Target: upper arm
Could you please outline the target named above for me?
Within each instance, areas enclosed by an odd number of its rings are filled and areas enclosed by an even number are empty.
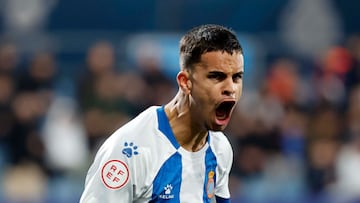
[[[85,186],[80,202],[81,203],[96,203],[105,202],[110,203],[121,202],[125,203],[132,202],[133,194],[133,188],[132,186],[133,178],[131,177],[133,172],[129,166],[129,163],[123,155],[117,151],[122,151],[120,150],[114,150],[114,144],[109,145],[103,145],[95,157],[94,161],[89,169],[86,177]]]

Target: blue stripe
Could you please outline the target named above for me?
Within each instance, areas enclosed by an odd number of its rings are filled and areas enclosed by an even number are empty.
[[[152,196],[151,203],[159,203],[163,202],[167,203],[171,202],[172,203],[180,203],[180,191],[182,175],[182,169],[181,156],[177,151],[163,164],[155,178],[153,182],[153,192]],[[165,193],[167,189],[168,193]]]
[[[203,202],[206,203],[210,203],[211,201],[211,199],[214,195],[216,184],[216,173],[217,161],[215,155],[210,147],[209,147],[206,152],[205,157],[205,178],[204,185]],[[210,137],[210,133],[209,136],[207,137]]]
[[[216,203],[230,203],[231,202],[230,199],[227,199],[216,196]]]
[[[170,126],[169,121],[166,115],[164,108],[164,106],[161,107],[157,109],[158,123],[158,127],[161,132],[169,139],[173,146],[177,149],[179,149],[180,146],[176,139]]]

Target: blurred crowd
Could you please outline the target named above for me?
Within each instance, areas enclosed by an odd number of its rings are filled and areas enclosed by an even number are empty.
[[[269,61],[266,66],[266,72],[259,89],[255,91],[245,92],[239,106],[232,124],[228,130],[235,147],[235,157],[232,175],[232,192],[237,202],[271,202],[282,203],[305,202],[328,203],[337,202],[341,203],[360,202],[360,181],[359,177],[360,163],[360,42],[359,36],[351,36],[341,45],[332,46],[319,56],[311,60],[303,61],[297,58],[287,57],[278,57]]]
[[[87,49],[80,72],[73,77],[70,86],[59,85],[61,79],[59,59],[56,54],[49,51],[38,51],[25,58],[21,56],[15,43],[7,42],[0,43],[0,165],[0,202],[29,203],[63,203],[78,202],[82,190],[86,172],[99,146],[112,132],[150,105],[163,105],[177,92],[176,81],[164,72],[157,58],[138,57],[135,64],[117,63],[115,47],[111,42],[98,40]],[[261,69],[264,73],[262,78],[255,78],[260,88],[246,88],[246,82],[243,96],[226,131],[234,148],[234,161],[230,183],[230,187],[234,202],[265,203],[337,202],[341,203],[360,202],[360,96],[360,36],[351,36],[342,44],[328,48],[321,56],[306,61],[293,57],[281,56],[268,59],[263,67],[251,67]]]
[[[96,151],[103,140],[124,123],[152,104],[163,104],[173,95],[175,87],[172,81],[161,72],[156,60],[138,61],[141,66],[126,70],[119,69],[115,62],[115,50],[112,44],[106,41],[97,41],[89,48],[79,75],[71,84],[71,88],[59,85],[61,78],[57,59],[55,54],[43,51],[35,53],[27,60],[22,60],[19,56],[16,45],[12,43],[0,44],[0,164],[6,167],[1,167],[0,174],[1,185],[0,202],[77,202],[82,189],[87,169]],[[67,92],[75,92],[70,96]]]

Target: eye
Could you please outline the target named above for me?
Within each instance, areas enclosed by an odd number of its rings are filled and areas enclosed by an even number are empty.
[[[234,74],[233,77],[233,81],[235,82],[239,82],[243,77],[243,73],[241,72]]]
[[[220,81],[225,79],[226,78],[226,74],[219,72],[211,72],[208,74],[208,78],[211,79],[219,80]]]

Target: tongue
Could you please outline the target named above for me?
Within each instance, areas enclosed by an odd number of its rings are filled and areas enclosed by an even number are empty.
[[[226,119],[227,115],[225,110],[221,109],[219,109],[216,111],[216,115],[219,120],[223,120]]]

